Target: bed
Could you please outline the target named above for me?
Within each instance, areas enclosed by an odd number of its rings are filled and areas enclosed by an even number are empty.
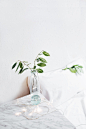
[[[41,89],[41,93],[58,109],[59,109],[62,114],[77,128],[75,129],[86,129],[86,65],[84,60],[83,59],[79,59],[77,60],[72,62],[67,65],[67,67],[77,64],[82,65],[83,67],[83,73],[79,74],[72,73],[68,70],[62,70],[62,68],[58,70],[54,70],[49,72],[44,73],[40,75],[39,76],[40,85]],[[29,85],[29,80],[28,83]]]

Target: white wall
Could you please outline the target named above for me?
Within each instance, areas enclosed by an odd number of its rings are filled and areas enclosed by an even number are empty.
[[[45,71],[49,71],[55,69],[57,69],[64,66],[69,62],[78,57],[84,56],[85,55],[86,57],[85,47],[86,49],[86,1],[84,0],[0,0],[0,101],[1,103],[6,101],[11,100],[17,97],[19,97],[19,93],[21,90],[21,92],[20,96],[24,95],[26,91],[22,90],[25,86],[24,87],[23,82],[27,80],[24,79],[28,76],[29,72],[28,71],[25,73],[21,75],[19,75],[13,71],[11,69],[12,64],[19,59],[22,60],[26,60],[29,62],[33,63],[34,60],[37,54],[42,50],[48,51],[51,55],[48,59],[47,57],[48,63],[48,64],[46,68],[45,67]],[[27,93],[28,95],[28,90]]]

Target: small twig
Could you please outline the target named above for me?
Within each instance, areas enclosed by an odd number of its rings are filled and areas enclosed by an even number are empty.
[[[25,65],[30,69],[33,69],[28,66],[32,63],[27,64],[23,61],[18,60],[18,61],[23,63]]]

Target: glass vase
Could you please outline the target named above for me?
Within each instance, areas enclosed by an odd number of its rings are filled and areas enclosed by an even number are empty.
[[[40,87],[39,83],[38,72],[35,70],[31,70],[30,82],[29,87],[30,87],[31,101],[32,106],[33,105],[37,105],[41,102],[40,93]]]

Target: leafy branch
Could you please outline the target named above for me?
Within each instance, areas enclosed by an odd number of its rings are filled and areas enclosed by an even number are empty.
[[[40,57],[40,55],[49,56],[51,55],[47,52],[43,50],[37,55],[37,56],[35,60],[34,61],[34,65],[32,69],[30,66],[31,63],[29,63],[26,61],[21,61],[19,60],[12,65],[12,69],[16,68],[16,71],[14,72],[19,71],[19,74],[23,73],[25,70],[30,69],[32,71],[37,71],[39,73],[43,73],[43,70],[41,68],[37,68],[37,66],[41,67],[45,67],[47,62],[44,58]]]
[[[65,70],[69,69],[70,71],[70,72],[79,74],[80,72],[83,73],[83,66],[77,65],[73,65],[73,66],[69,68],[67,67],[64,69],[61,70]]]

